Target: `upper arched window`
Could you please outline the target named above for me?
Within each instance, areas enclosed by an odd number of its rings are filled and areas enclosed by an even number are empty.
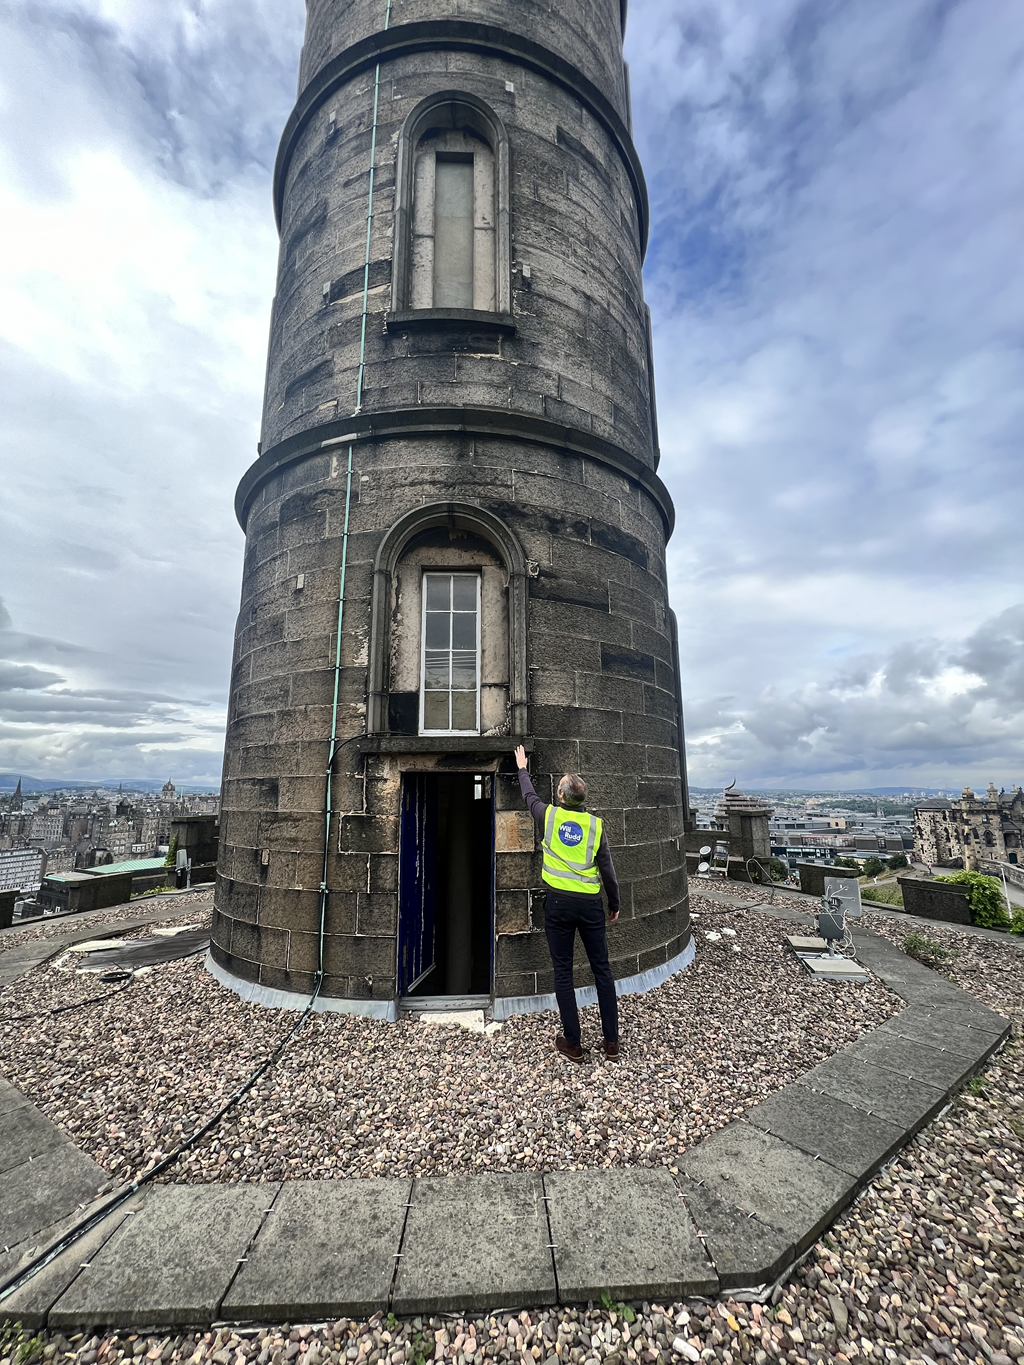
[[[396,230],[392,313],[467,312],[507,315],[510,307],[508,223],[508,146],[504,129],[494,112],[474,96],[448,91],[424,99],[407,119],[400,136],[396,188]]]

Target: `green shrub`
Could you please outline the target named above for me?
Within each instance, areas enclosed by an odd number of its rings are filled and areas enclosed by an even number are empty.
[[[872,901],[891,905],[903,908],[903,895],[902,888],[892,882],[862,886],[861,891],[862,900]]]
[[[171,841],[166,858],[165,856],[164,865],[170,867],[175,866],[179,840],[176,834]]]
[[[939,882],[966,886],[971,889],[968,898],[972,923],[979,926],[997,929],[1009,929],[1011,925],[999,880],[978,872],[963,870],[947,876],[939,876],[934,879]]]
[[[860,865],[854,858],[838,856],[833,859],[833,866],[845,868],[860,872]]]
[[[866,859],[862,869],[863,875],[874,877],[886,870],[886,863],[875,855]]]
[[[904,853],[897,853],[889,859],[888,866],[890,870],[895,870],[907,868],[910,864],[908,859]]]
[[[903,944],[903,950],[910,956],[930,967],[938,967],[947,960],[956,956],[955,951],[947,948],[919,933],[914,932],[905,938]]]
[[[1012,913],[1009,929],[1009,933],[1020,936],[1024,936],[1024,907],[1015,907]]]

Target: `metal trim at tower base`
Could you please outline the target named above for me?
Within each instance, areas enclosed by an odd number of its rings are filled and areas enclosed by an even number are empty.
[[[304,994],[274,989],[238,977],[218,965],[209,952],[205,962],[206,968],[220,983],[246,1001],[272,1008],[303,1010],[309,1005],[309,997]],[[663,984],[673,975],[689,966],[695,956],[695,944],[692,937],[684,950],[664,964],[616,981],[617,996],[646,993]],[[313,1002],[313,1012],[330,1012],[365,1017],[386,1022],[396,1022],[398,1017],[397,1000],[374,1001],[322,996]],[[491,1013],[495,1021],[505,1021],[515,1015],[557,1010],[557,998],[552,994],[495,998]],[[597,1004],[596,986],[576,987],[576,1003],[581,1007]]]
[[[238,977],[222,968],[208,951],[205,963],[207,970],[223,985],[246,1001],[267,1007],[302,1011],[309,1006],[310,998],[307,994],[270,988]],[[396,1000],[360,1000],[337,997],[319,996],[313,1003],[313,1012],[333,1012],[360,1016],[395,1023],[398,1017]]]
[[[688,966],[695,958],[695,944],[692,936],[684,950],[666,963],[625,978],[618,979],[615,983],[617,996],[646,993],[662,984],[674,974]],[[492,1011],[494,1020],[506,1020],[513,1015],[558,1010],[557,1001],[554,993],[541,995],[495,998]],[[575,992],[577,1003],[581,1007],[597,1004],[596,986],[576,987]]]

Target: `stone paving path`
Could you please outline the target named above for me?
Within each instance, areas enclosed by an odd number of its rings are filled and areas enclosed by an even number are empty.
[[[869,930],[853,930],[858,958],[908,1004],[905,1010],[681,1156],[676,1179],[663,1167],[402,1180],[345,1180],[247,1185],[147,1186],[119,1206],[99,1226],[0,1302],[0,1314],[33,1326],[205,1326],[213,1322],[314,1321],[390,1309],[397,1313],[476,1311],[598,1299],[605,1290],[618,1299],[681,1299],[770,1283],[799,1257],[885,1162],[943,1107],[1009,1035],[1008,1021]],[[7,1256],[7,1279],[53,1238],[27,1227],[34,1217],[53,1224],[58,1204],[46,1207],[46,1185],[25,1161],[5,1172],[4,1186],[25,1186],[20,1242]],[[31,1107],[9,1086],[0,1120],[0,1151],[17,1139]],[[38,1143],[57,1140],[32,1127]]]

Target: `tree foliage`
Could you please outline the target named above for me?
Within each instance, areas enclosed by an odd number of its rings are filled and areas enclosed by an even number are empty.
[[[969,887],[969,903],[972,923],[978,926],[997,929],[1009,929],[1011,925],[1000,883],[997,878],[973,871],[963,870],[947,876],[935,877],[936,881]]]

